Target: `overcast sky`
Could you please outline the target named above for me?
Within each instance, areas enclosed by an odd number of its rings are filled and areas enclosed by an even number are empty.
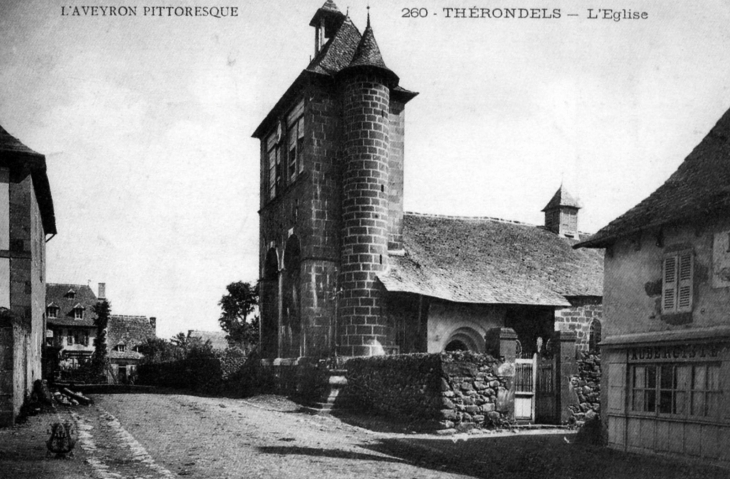
[[[324,0],[280,1],[189,1],[1,0],[0,9],[0,125],[47,158],[59,234],[48,245],[48,282],[106,284],[114,313],[158,316],[158,334],[164,338],[189,329],[218,329],[218,301],[231,281],[257,279],[259,149],[252,132],[313,55],[314,33],[308,22]],[[431,213],[492,216],[541,224],[543,208],[562,181],[582,202],[580,230],[594,232],[647,196],[669,176],[730,105],[730,4],[723,0],[697,2],[554,0],[514,1],[484,0],[477,7],[560,8],[561,19],[448,19],[443,8],[475,6],[450,0],[410,2],[370,0],[372,25],[386,64],[400,76],[402,86],[421,93],[406,106],[405,210]],[[238,18],[143,17],[144,5],[238,6]],[[63,16],[61,7],[137,5],[137,17]],[[648,20],[589,20],[587,8],[606,8],[607,4],[648,13]],[[367,0],[338,0],[362,32],[365,26]],[[402,18],[404,6],[427,8],[427,18]]]

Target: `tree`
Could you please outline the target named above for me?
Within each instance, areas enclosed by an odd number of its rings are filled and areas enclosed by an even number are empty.
[[[259,317],[257,313],[259,298],[258,284],[251,285],[249,282],[239,282],[230,283],[226,288],[228,292],[218,303],[222,310],[219,322],[223,331],[227,333],[230,340],[243,345],[246,349],[255,346],[259,340]]]
[[[170,339],[170,342],[176,346],[180,347],[184,347],[187,343],[188,342],[188,338],[186,334],[184,332],[180,332],[174,336]]]
[[[95,350],[92,357],[92,373],[98,377],[103,376],[105,371],[107,359],[107,344],[106,339],[108,322],[111,314],[111,305],[106,299],[94,305],[93,310],[97,316],[94,322],[97,329],[97,333],[95,341]]]

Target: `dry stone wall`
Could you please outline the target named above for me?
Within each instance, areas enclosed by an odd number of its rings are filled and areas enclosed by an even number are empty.
[[[581,425],[586,421],[591,420],[599,416],[601,408],[600,400],[601,392],[601,358],[599,353],[595,351],[588,352],[579,352],[577,361],[578,369],[578,375],[571,377],[571,385],[577,397],[578,404],[569,406],[572,416],[577,424]]]
[[[346,364],[347,374],[347,398],[358,406],[385,415],[421,423],[430,427],[448,432],[464,431],[476,428],[487,428],[502,427],[511,421],[512,403],[509,387],[510,377],[501,376],[502,363],[490,356],[466,352],[451,352],[436,354],[414,354],[350,359]]]

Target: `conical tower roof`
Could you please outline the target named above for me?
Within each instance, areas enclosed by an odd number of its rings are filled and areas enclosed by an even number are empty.
[[[391,83],[391,87],[397,86],[399,79],[397,75],[386,66],[374,35],[370,22],[369,12],[368,14],[367,25],[363,33],[354,55],[349,65],[343,70],[368,68],[377,69],[385,73]]]
[[[562,207],[571,207],[579,209],[582,207],[578,200],[573,197],[566,189],[562,184],[545,207],[543,208],[542,212],[552,209]]]

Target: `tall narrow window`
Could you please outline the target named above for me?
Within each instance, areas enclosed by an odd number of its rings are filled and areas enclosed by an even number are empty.
[[[277,195],[277,190],[281,180],[280,169],[280,163],[279,152],[277,146],[277,132],[273,132],[268,138],[266,142],[266,151],[268,183],[268,195],[269,199],[273,199]]]
[[[664,257],[663,270],[662,312],[667,314],[692,311],[693,256],[690,251],[686,251]]]
[[[299,173],[303,172],[303,153],[304,131],[304,121],[303,117],[304,103],[302,99],[289,114],[287,119],[288,135],[287,148],[288,156],[287,177],[289,181],[294,181]]]

